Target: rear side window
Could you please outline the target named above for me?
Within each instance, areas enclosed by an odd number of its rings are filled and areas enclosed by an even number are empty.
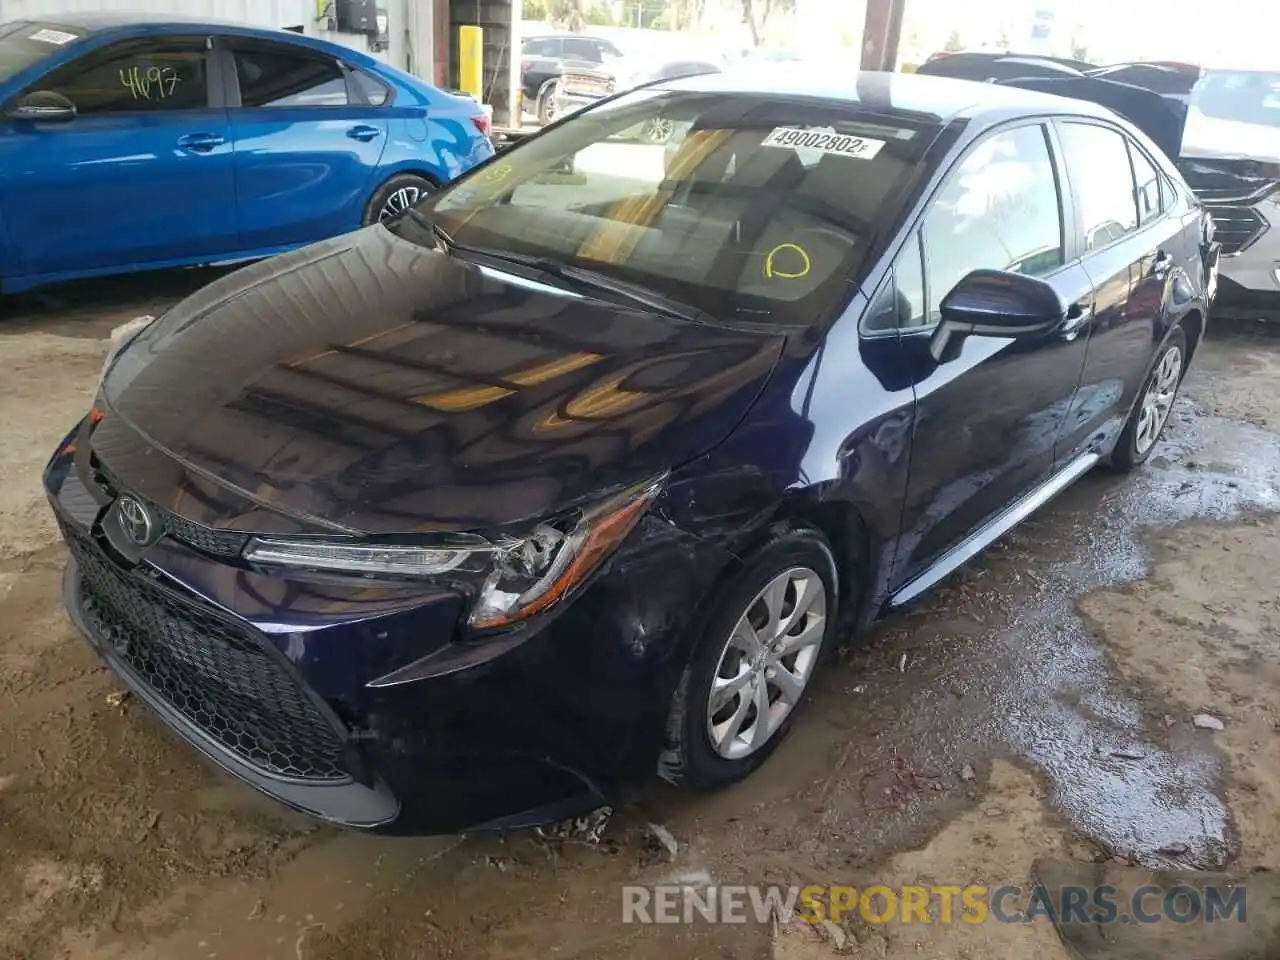
[[[267,107],[344,106],[349,103],[345,75],[336,60],[288,47],[265,46],[234,50],[235,67],[240,86],[242,107]]]
[[[924,217],[923,232],[929,324],[941,318],[938,306],[945,295],[970,271],[981,268],[1008,270],[1039,277],[1049,273],[1065,263],[1060,198],[1055,171],[1042,125],[1035,124],[1001,132],[987,138],[970,151],[953,172]]]
[[[1066,123],[1062,125],[1062,141],[1068,167],[1078,198],[1086,250],[1096,250],[1136,230],[1138,217],[1134,178],[1130,165],[1125,136],[1114,130],[1092,124]]]
[[[1161,176],[1147,156],[1131,141],[1128,145],[1132,160],[1135,184],[1135,199],[1137,203],[1140,223],[1144,225],[1158,218],[1162,212],[1161,183]]]
[[[114,45],[67,65],[39,84],[40,88],[56,92],[68,98],[82,115],[96,115],[200,109],[208,107],[207,66],[207,41],[203,38],[163,38],[154,40],[130,41]]]

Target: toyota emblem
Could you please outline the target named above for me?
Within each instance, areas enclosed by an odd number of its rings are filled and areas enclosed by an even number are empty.
[[[125,496],[118,499],[117,508],[121,531],[138,546],[146,546],[151,542],[154,532],[154,521],[151,513],[144,504],[129,496]]]

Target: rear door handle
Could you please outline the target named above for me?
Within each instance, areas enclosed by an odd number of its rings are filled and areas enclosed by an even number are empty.
[[[1172,255],[1166,252],[1162,251],[1158,253],[1153,265],[1152,274],[1158,278],[1163,278],[1172,269],[1174,262]]]
[[[208,152],[225,143],[225,138],[219,135],[207,133],[192,133],[179,138],[177,142],[179,147],[195,152]]]
[[[358,125],[351,128],[347,131],[347,137],[364,142],[369,142],[381,135],[381,129],[368,125]]]

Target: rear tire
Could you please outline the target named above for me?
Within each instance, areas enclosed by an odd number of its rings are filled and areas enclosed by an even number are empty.
[[[426,177],[416,174],[398,174],[390,178],[374,193],[365,210],[363,220],[365,226],[391,219],[436,190],[436,185]]]
[[[1110,466],[1120,472],[1128,472],[1144,463],[1151,455],[1167,425],[1186,366],[1188,342],[1185,330],[1179,325],[1170,334],[1162,346],[1111,455]]]
[[[838,617],[837,572],[831,549],[822,535],[811,529],[782,524],[774,531],[771,540],[722,587],[674,695],[668,714],[666,742],[658,773],[669,782],[703,791],[739,781],[759,768],[786,737],[833,642]]]

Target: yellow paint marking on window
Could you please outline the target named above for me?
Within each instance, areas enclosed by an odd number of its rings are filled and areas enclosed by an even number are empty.
[[[444,412],[464,412],[481,407],[511,395],[516,391],[506,386],[485,386],[464,388],[413,398],[413,402]],[[520,387],[534,386],[595,363],[602,359],[601,355],[587,352],[579,352],[560,357],[505,378]]]
[[[763,272],[766,278],[796,279],[805,278],[811,271],[811,260],[806,250],[798,244],[787,242],[779,244],[769,251],[764,261]],[[778,254],[785,251],[798,255],[801,265],[798,271],[784,271],[776,269],[774,261]]]

